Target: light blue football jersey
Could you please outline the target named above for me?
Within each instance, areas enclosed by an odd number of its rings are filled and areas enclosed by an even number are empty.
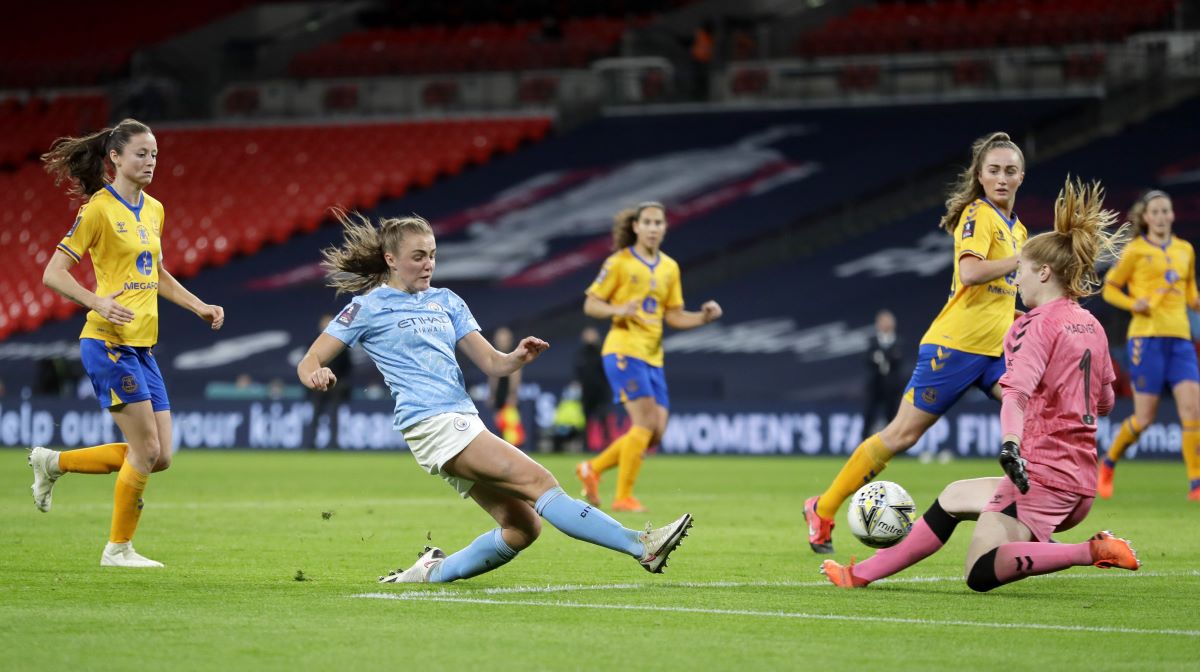
[[[464,301],[449,289],[433,288],[414,295],[383,285],[365,295],[355,297],[326,328],[325,332],[350,346],[361,345],[383,376],[395,401],[395,428],[404,429],[432,416],[447,412],[478,413],[466,389],[464,377],[455,357],[456,344],[462,337],[481,329]]]

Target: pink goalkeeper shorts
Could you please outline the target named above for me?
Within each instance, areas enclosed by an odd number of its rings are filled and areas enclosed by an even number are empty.
[[[1031,479],[1029,492],[1022,494],[1008,478],[1003,477],[983,511],[1004,513],[1015,518],[1031,531],[1035,540],[1042,542],[1048,541],[1052,533],[1071,529],[1086,517],[1095,498],[1049,487]]]

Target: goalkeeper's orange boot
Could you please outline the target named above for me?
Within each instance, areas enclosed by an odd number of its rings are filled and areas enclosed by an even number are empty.
[[[868,585],[869,581],[856,576],[853,573],[855,562],[853,557],[849,565],[843,566],[831,559],[825,560],[822,564],[820,571],[827,579],[837,587],[849,589],[856,588],[861,588]]]
[[[1135,551],[1127,540],[1116,537],[1107,531],[1100,531],[1089,540],[1090,548],[1094,566],[1101,568],[1119,567],[1124,569],[1136,571],[1141,565]]]

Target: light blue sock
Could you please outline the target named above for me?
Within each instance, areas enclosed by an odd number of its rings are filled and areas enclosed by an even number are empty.
[[[535,504],[535,509],[538,514],[568,536],[585,541],[638,558],[642,556],[644,548],[637,531],[626,528],[602,511],[567,495],[561,487],[555,487],[543,494]]]
[[[429,583],[438,583],[470,578],[495,569],[512,560],[519,553],[505,543],[500,529],[497,528],[481,535],[466,547],[456,552],[434,567],[429,576]]]

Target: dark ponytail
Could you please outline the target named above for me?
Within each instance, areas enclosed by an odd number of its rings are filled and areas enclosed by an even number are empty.
[[[64,180],[71,183],[67,193],[86,198],[110,183],[109,170],[110,164],[109,151],[121,153],[133,136],[152,132],[148,126],[136,120],[127,118],[116,125],[83,137],[62,137],[55,141],[48,152],[40,156],[46,171],[55,178],[55,185],[59,186]]]

